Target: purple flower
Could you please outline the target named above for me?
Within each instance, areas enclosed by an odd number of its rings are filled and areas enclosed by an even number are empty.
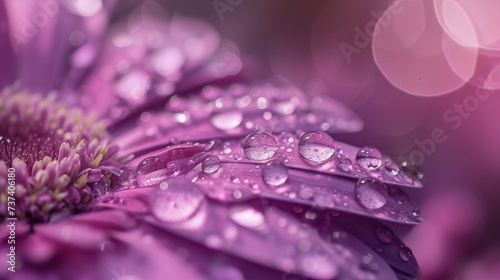
[[[274,78],[266,82],[248,82],[237,48],[232,43],[221,40],[216,32],[204,23],[178,16],[154,18],[159,8],[149,2],[132,14],[127,24],[120,22],[100,40],[111,2],[94,1],[85,8],[70,1],[49,6],[54,15],[48,21],[69,21],[68,25],[41,26],[29,39],[10,29],[2,16],[0,44],[4,53],[19,53],[1,72],[0,81],[8,85],[0,95],[0,166],[2,262],[1,276],[13,279],[411,279],[419,277],[418,265],[410,250],[383,221],[410,224],[422,222],[418,208],[402,189],[422,187],[417,172],[410,171],[406,163],[399,165],[373,147],[357,147],[334,140],[331,135],[359,131],[364,124],[348,108],[328,97],[304,93],[286,81]],[[29,56],[40,50],[51,36],[58,51],[44,53],[49,57]],[[26,57],[33,59],[31,68],[27,67]],[[5,14],[4,5],[0,5],[0,14]]]

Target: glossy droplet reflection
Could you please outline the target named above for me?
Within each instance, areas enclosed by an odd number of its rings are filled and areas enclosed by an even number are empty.
[[[151,193],[150,202],[151,210],[154,216],[160,220],[171,223],[184,221],[191,217],[200,207],[205,198],[203,194],[199,190],[197,185],[187,180],[175,179],[167,179],[154,187],[154,191]]]
[[[204,173],[210,174],[215,172],[219,169],[221,165],[221,161],[219,157],[215,155],[211,155],[203,161],[201,166]]]
[[[264,132],[258,132],[256,133],[251,133],[243,140],[242,144],[246,157],[250,159],[255,160],[261,161],[266,160],[274,156],[278,149],[278,145],[277,142],[272,135]]]
[[[356,200],[360,205],[368,209],[373,210],[380,209],[386,204],[387,200],[387,186],[379,180],[372,178],[362,178],[357,181],[354,189]]]
[[[367,170],[371,171],[379,169],[382,164],[382,156],[379,150],[373,147],[367,146],[361,148],[358,152],[356,156],[356,161],[358,165]]]
[[[377,228],[375,233],[378,240],[383,243],[386,244],[388,244],[392,242],[393,238],[394,235],[392,231],[388,226],[383,225],[378,228]]]
[[[229,130],[237,128],[241,123],[243,119],[243,113],[239,110],[227,110],[229,111],[215,112],[212,116],[211,121],[214,127],[215,127],[221,130]]]
[[[310,161],[318,163],[322,163],[328,160],[335,152],[335,142],[329,135],[324,132],[320,131],[314,131],[304,134],[300,139],[298,145],[298,150],[300,155],[304,158]]]
[[[415,217],[420,217],[421,213],[421,210],[417,208],[416,208],[412,211],[412,215]]]
[[[393,176],[397,176],[399,173],[399,167],[393,160],[389,158],[385,158],[384,161],[385,169],[387,173]]]
[[[342,171],[348,173],[350,172],[352,167],[352,163],[350,159],[344,157],[340,159],[337,165],[337,168]]]
[[[289,173],[288,169],[285,164],[280,161],[275,160],[277,161],[272,161],[267,163],[262,169],[262,178],[265,183],[272,186],[278,186],[284,183],[288,179]]]
[[[150,173],[167,167],[167,163],[165,161],[160,158],[156,157],[150,157],[143,159],[138,165],[135,172],[139,175],[142,175]]]
[[[404,245],[402,245],[402,247],[399,252],[399,256],[402,261],[407,262],[411,260],[413,256],[413,254],[410,248],[409,248]]]
[[[264,224],[265,219],[262,213],[249,206],[234,206],[230,211],[230,218],[236,223],[242,226],[249,228],[255,228],[260,226]]]

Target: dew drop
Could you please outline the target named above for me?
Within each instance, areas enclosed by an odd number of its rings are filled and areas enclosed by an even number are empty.
[[[126,187],[124,188],[132,187],[134,183],[135,177],[136,177],[135,173],[132,169],[128,168],[124,168],[122,169],[121,169],[119,174],[118,177],[118,182],[121,187]]]
[[[212,115],[211,121],[214,127],[215,127],[221,130],[229,130],[234,129],[240,125],[243,119],[243,113],[239,110],[226,110],[228,111],[216,112]]]
[[[352,163],[350,159],[344,157],[342,158],[341,158],[337,165],[337,168],[344,172],[348,173],[350,172],[352,167]]]
[[[412,211],[412,215],[415,217],[420,217],[421,213],[420,209],[416,208]]]
[[[389,158],[385,158],[384,160],[384,164],[386,172],[391,175],[393,176],[397,176],[399,173],[399,166],[393,161]]]
[[[383,225],[378,228],[377,228],[375,233],[378,240],[383,243],[386,244],[388,244],[392,242],[394,234],[393,233],[392,229],[385,225]]]
[[[144,175],[167,167],[167,163],[163,160],[161,158],[155,157],[150,157],[143,159],[138,165],[135,172],[139,175]]]
[[[329,135],[324,132],[320,131],[314,131],[304,134],[300,139],[298,145],[298,150],[300,155],[304,158],[310,161],[318,163],[323,163],[329,159],[335,152],[335,142]]]
[[[367,146],[360,148],[356,156],[356,162],[363,168],[370,171],[377,170],[382,164],[382,156],[379,150],[373,147]]]
[[[167,179],[157,185],[151,195],[150,202],[152,212],[155,217],[162,221],[172,223],[185,221],[193,215],[200,207],[205,198],[198,188],[198,186],[190,181],[178,179]]]
[[[374,210],[382,208],[386,204],[387,200],[387,186],[379,180],[372,178],[362,178],[357,181],[354,190],[357,202],[364,207],[368,209]]]
[[[284,164],[280,161],[274,160],[276,161],[271,161],[267,163],[266,164],[262,169],[262,178],[266,184],[273,186],[278,186],[283,184],[288,179],[289,173],[288,169],[285,164]]]
[[[253,160],[263,161],[269,159],[275,155],[278,149],[278,145],[277,142],[272,135],[264,132],[257,132],[249,134],[243,141],[242,144],[246,157]]]
[[[203,172],[209,174],[216,172],[220,167],[221,165],[221,161],[219,157],[215,155],[211,155],[203,161],[201,165],[202,169]]]
[[[262,213],[249,206],[234,206],[230,211],[230,218],[236,223],[244,227],[251,228],[256,228],[264,224],[265,219]]]
[[[411,260],[413,256],[413,254],[410,248],[406,247],[407,246],[402,245],[402,247],[399,252],[399,256],[402,261],[407,262]]]

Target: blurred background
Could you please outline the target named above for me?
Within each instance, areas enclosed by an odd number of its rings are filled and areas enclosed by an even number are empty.
[[[412,247],[421,267],[424,279],[495,279],[500,273],[500,220],[497,216],[500,212],[500,98],[498,90],[500,86],[500,19],[496,13],[500,10],[500,2],[493,0],[442,0],[428,1],[418,0],[388,1],[339,0],[333,1],[266,0],[158,1],[167,14],[192,16],[208,22],[218,29],[222,36],[235,42],[243,56],[257,65],[254,75],[264,80],[273,75],[281,75],[310,93],[330,95],[346,104],[365,120],[365,127],[361,133],[336,136],[337,141],[346,141],[360,146],[373,145],[401,160],[409,160],[420,166],[424,175],[424,190],[410,191],[420,204],[425,223],[410,230],[401,229],[407,243]],[[131,10],[142,1],[128,1],[118,5],[116,19]]]

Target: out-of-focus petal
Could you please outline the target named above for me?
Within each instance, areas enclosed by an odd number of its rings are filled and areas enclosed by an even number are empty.
[[[4,1],[0,5],[0,52],[2,56],[0,66],[0,89],[11,83],[14,77],[14,64],[14,52],[11,43],[9,35],[9,24]]]
[[[101,116],[105,116],[113,122],[118,122],[141,113],[148,108],[162,106],[174,91],[186,90],[195,86],[234,75],[240,71],[241,63],[238,54],[224,46],[220,46],[220,38],[212,27],[202,22],[178,16],[158,19],[151,15],[151,2],[147,2],[134,13],[130,17],[128,25],[122,24],[111,30],[105,43],[105,48],[100,60],[95,67],[94,72],[89,76],[81,90],[82,94],[81,105]],[[229,67],[235,71],[215,73],[217,69],[227,70],[227,64],[229,60],[239,65],[239,68]],[[195,80],[189,81],[189,75]],[[155,13],[162,9],[157,7]],[[95,100],[100,100],[96,105]]]
[[[56,88],[61,88],[80,79],[83,69],[87,69],[97,53],[98,41],[109,18],[109,14],[114,0],[101,0],[84,3],[76,0],[64,1],[49,0],[45,1],[24,1],[6,0],[5,4],[9,13],[11,41],[15,52],[18,65],[16,76],[18,78],[20,87],[31,91],[44,93]],[[99,5],[94,14],[79,14],[78,10],[71,9],[77,7],[81,10],[93,3]],[[86,50],[88,63],[77,62]]]

